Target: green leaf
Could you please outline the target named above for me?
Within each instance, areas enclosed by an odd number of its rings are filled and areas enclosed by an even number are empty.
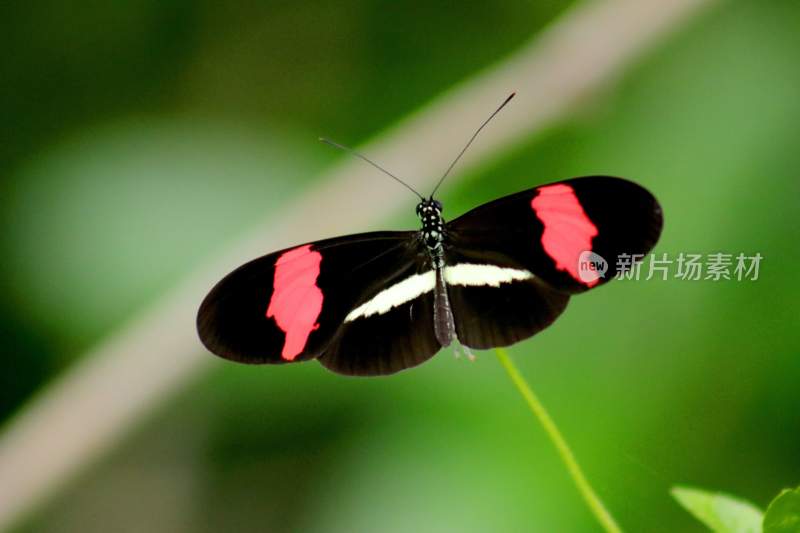
[[[671,491],[674,498],[689,512],[716,533],[761,533],[762,511],[749,502],[725,494],[710,492],[688,487],[674,487]]]
[[[788,489],[781,492],[769,505],[763,521],[764,533],[795,533],[800,530],[800,487],[794,490]]]

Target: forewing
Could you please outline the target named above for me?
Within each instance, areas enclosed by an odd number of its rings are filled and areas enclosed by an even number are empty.
[[[447,224],[447,236],[451,249],[462,251],[472,250],[502,263],[510,261],[523,267],[554,288],[567,293],[581,292],[608,281],[616,275],[619,265],[624,265],[628,259],[647,254],[659,238],[662,226],[662,209],[651,193],[635,183],[619,178],[604,176],[591,176],[568,180],[538,187],[498,199],[478,207]],[[607,269],[602,276],[592,274],[592,268],[597,267],[598,257],[605,261]]]
[[[420,248],[415,232],[374,232],[319,241],[279,251],[254,260],[240,267],[221,280],[205,298],[198,313],[197,326],[201,340],[210,351],[224,358],[246,363],[284,363],[311,359],[320,355],[331,341],[347,315],[360,301],[394,283],[418,263]]]

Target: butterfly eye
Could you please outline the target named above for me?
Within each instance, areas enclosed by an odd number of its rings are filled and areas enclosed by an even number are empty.
[[[436,209],[441,212],[443,208],[443,206],[441,202],[437,200],[434,200],[433,203]]]

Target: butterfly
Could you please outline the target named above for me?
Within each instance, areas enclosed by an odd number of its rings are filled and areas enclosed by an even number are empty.
[[[428,197],[421,196],[415,211],[421,222],[420,230],[371,232],[316,241],[277,251],[246,263],[223,278],[203,300],[196,319],[200,340],[214,354],[233,361],[254,364],[292,363],[314,359],[338,374],[367,376],[391,374],[421,364],[453,342],[475,350],[506,346],[530,337],[547,327],[565,310],[570,297],[607,283],[650,251],[659,238],[663,222],[661,206],[649,191],[626,179],[607,176],[586,176],[539,186],[485,203],[446,223],[442,204],[432,195],[484,126],[510,101],[513,93],[478,129]],[[327,140],[329,144],[348,150],[378,168],[383,169],[357,152]],[[399,178],[383,171],[413,190]]]

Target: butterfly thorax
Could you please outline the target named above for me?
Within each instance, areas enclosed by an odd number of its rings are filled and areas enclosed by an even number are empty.
[[[433,259],[441,259],[443,250],[444,232],[444,221],[441,215],[442,208],[442,204],[437,200],[428,199],[421,202],[417,205],[416,212],[422,223],[421,236]]]

